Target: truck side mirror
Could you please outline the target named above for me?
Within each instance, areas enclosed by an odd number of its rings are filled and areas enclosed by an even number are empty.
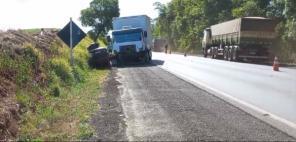
[[[144,31],[144,37],[147,37],[147,31]]]
[[[111,40],[110,36],[107,36],[107,41],[110,42],[111,42]]]

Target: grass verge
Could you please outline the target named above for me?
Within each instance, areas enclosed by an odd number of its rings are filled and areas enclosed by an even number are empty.
[[[71,66],[69,58],[70,52],[69,48],[58,39],[53,30],[43,35],[35,35],[25,34],[21,31],[13,31],[5,35],[12,38],[6,38],[1,42],[0,55],[0,82],[9,82],[13,87],[1,86],[0,91],[7,90],[7,95],[16,98],[17,102],[9,99],[8,97],[1,97],[7,102],[12,102],[7,105],[19,106],[15,112],[18,113],[20,111],[21,116],[19,122],[20,132],[16,130],[12,132],[18,133],[13,138],[22,141],[36,141],[40,140],[49,141],[61,141],[80,140],[92,136],[93,132],[92,128],[88,125],[88,121],[93,112],[97,109],[98,105],[97,101],[100,93],[100,86],[107,75],[108,71],[107,69],[94,70],[88,67],[88,62],[89,56],[87,48],[93,41],[88,37],[79,43],[74,50],[74,58],[75,66]],[[24,32],[32,33],[38,32],[38,28]],[[7,106],[5,111],[9,113],[9,106]],[[8,124],[7,128],[11,127]]]
[[[98,108],[98,103],[97,103],[101,89],[100,85],[106,76],[107,76],[108,70],[91,70],[86,78],[84,83],[80,83],[71,88],[61,88],[60,97],[53,97],[50,95],[44,97],[40,99],[39,104],[36,104],[34,111],[28,111],[23,115],[21,131],[20,140],[41,140],[50,141],[79,140],[88,138],[93,135],[93,128],[89,125],[88,121],[90,117]],[[31,97],[30,99],[22,98],[18,98],[18,100],[22,100],[29,104],[33,97],[34,99],[34,95],[25,95]],[[31,94],[28,92],[22,92],[22,91],[18,93],[27,94]],[[24,95],[16,95],[19,97]]]

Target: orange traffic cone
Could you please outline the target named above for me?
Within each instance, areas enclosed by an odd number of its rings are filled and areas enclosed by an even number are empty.
[[[275,56],[273,66],[273,70],[275,71],[279,71],[279,61],[277,56]]]

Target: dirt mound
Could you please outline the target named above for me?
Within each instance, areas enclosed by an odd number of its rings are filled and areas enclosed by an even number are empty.
[[[14,79],[15,71],[3,68],[0,68],[0,141],[14,140],[17,136],[19,130],[18,125],[18,121],[20,120],[19,111],[20,109],[17,103],[15,93],[16,95],[16,82]],[[56,30],[46,29],[41,35],[40,33],[30,34],[24,31],[18,30],[19,31],[11,30],[4,32],[0,32],[0,52],[3,55],[7,55],[11,58],[14,59],[24,54],[24,50],[23,46],[26,44],[31,44],[33,47],[38,48],[43,51],[45,56],[51,56],[53,53],[49,50],[53,41],[58,40],[56,35],[57,31]],[[36,68],[35,79],[36,81],[41,80],[40,77],[41,72],[39,71],[37,66]]]
[[[20,47],[27,43],[31,44],[37,48],[42,49],[47,56],[50,51],[49,49],[50,47],[50,45],[53,41],[58,40],[56,35],[57,31],[58,30],[45,30],[41,35],[40,33],[30,34],[24,31],[18,30],[19,31],[11,30],[7,30],[9,31],[0,33],[0,51],[7,50],[12,51],[9,53],[14,54],[12,53],[21,54],[22,52]]]

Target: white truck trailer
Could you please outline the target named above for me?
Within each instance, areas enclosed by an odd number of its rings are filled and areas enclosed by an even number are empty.
[[[272,59],[271,49],[276,36],[275,28],[278,22],[277,20],[261,17],[243,17],[211,26],[210,28],[205,29],[204,34],[203,45],[203,53],[206,58],[209,54],[213,58],[223,57],[226,60],[233,61],[244,59],[244,60],[263,61],[267,60]]]
[[[140,16],[121,17],[117,17],[113,19],[113,29],[111,33],[112,34],[108,36],[108,40],[110,44],[109,47],[109,51],[111,51],[113,56],[114,56],[118,63],[128,60],[141,60],[146,62],[146,63],[150,62],[152,57],[152,53],[151,50],[153,45],[152,40],[151,24],[150,19],[148,16],[144,15],[138,15]]]

